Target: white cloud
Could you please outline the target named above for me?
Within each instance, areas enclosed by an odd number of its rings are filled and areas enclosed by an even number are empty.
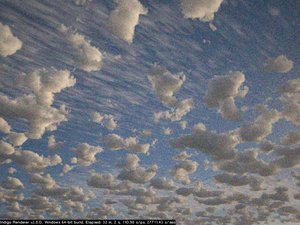
[[[235,97],[239,97],[244,98],[248,91],[248,86],[242,86],[245,81],[245,76],[242,72],[236,71],[228,75],[222,76],[214,76],[209,82],[207,91],[205,95],[205,100],[209,107],[218,107],[223,117],[235,121],[240,119],[240,113],[238,109],[235,104],[234,99]]]
[[[56,150],[62,147],[63,147],[64,143],[62,142],[56,142],[56,140],[54,136],[55,135],[52,135],[48,137],[48,149],[52,150]]]
[[[135,155],[129,154],[124,161],[119,164],[123,167],[123,169],[119,174],[117,178],[117,179],[130,181],[134,183],[143,184],[149,181],[155,176],[158,169],[158,165],[153,165],[148,168],[144,168],[139,166],[139,158]]]
[[[1,116],[0,119],[0,132],[2,132],[6,134],[10,132],[11,128],[11,126],[6,122],[8,121],[4,120]]]
[[[65,105],[61,105],[59,109],[52,106],[54,99],[54,93],[60,93],[64,88],[73,87],[76,81],[73,76],[70,75],[69,71],[65,70],[61,70],[59,71],[54,69],[48,70],[38,70],[28,75],[19,77],[17,84],[20,86],[24,86],[32,90],[34,94],[25,94],[19,97],[12,99],[7,96],[0,94],[0,116],[6,118],[25,119],[29,124],[29,130],[26,134],[27,137],[35,139],[41,138],[45,131],[54,131],[59,123],[67,120],[67,115],[68,113],[65,108]]]
[[[27,138],[25,134],[23,133],[19,133],[11,132],[10,134],[9,132],[8,138],[9,142],[15,146],[19,146],[23,145],[24,142],[26,142]]]
[[[115,179],[113,175],[109,173],[107,174],[101,174],[93,173],[87,180],[87,185],[96,188],[113,189],[114,189],[116,184],[115,183]]]
[[[21,41],[16,37],[13,34],[9,26],[5,25],[0,22],[0,55],[4,57],[6,57],[15,54],[22,46],[22,41]]]
[[[160,178],[155,178],[151,180],[151,186],[157,189],[168,190],[172,190],[176,188],[176,186],[173,181],[174,180],[168,180],[164,177],[158,177]]]
[[[108,114],[101,115],[99,112],[94,112],[91,114],[91,118],[93,122],[100,124],[107,128],[107,129],[111,131],[115,129],[117,127],[117,123],[113,116]]]
[[[171,74],[167,69],[161,66],[155,65],[153,69],[151,71],[148,77],[148,78],[152,85],[152,87],[155,93],[161,101],[161,102],[167,106],[171,107],[176,105],[178,101],[176,97],[174,95],[175,92],[179,91],[183,84],[185,80],[185,75],[181,73],[176,75]]]
[[[272,165],[270,165],[262,160],[257,158],[258,155],[256,151],[248,151],[244,152],[241,152],[237,154],[236,154],[235,158],[231,160],[223,161],[217,163],[217,167],[222,170],[233,173],[240,174],[250,173],[253,174],[258,174],[265,177],[268,176],[274,175],[276,171],[276,166]]]
[[[145,154],[149,151],[150,145],[151,144],[139,144],[139,143],[136,137],[133,137],[123,138],[116,134],[110,134],[108,135],[103,137],[103,141],[104,143],[109,149],[114,150],[120,150],[122,149],[131,151],[139,153],[143,153]]]
[[[10,144],[1,140],[0,141],[0,164],[1,164],[11,158],[11,157],[15,152],[15,151],[14,147]]]
[[[264,64],[263,68],[265,71],[281,73],[286,73],[290,71],[293,67],[293,61],[288,59],[285,55],[280,55],[275,58],[270,59]]]
[[[171,135],[172,134],[172,130],[170,128],[166,128],[163,130],[163,134],[166,135]]]
[[[145,9],[141,3],[137,0],[130,0],[124,1],[120,0],[116,0],[117,6],[111,13],[108,20],[108,25],[113,33],[121,39],[129,43],[132,43],[134,37],[135,27],[138,25],[139,21],[139,16],[142,15],[146,15],[147,13],[147,9]]]
[[[89,166],[95,162],[96,162],[96,154],[97,154],[103,151],[103,150],[101,147],[97,146],[92,146],[86,143],[80,143],[75,147],[71,149],[71,150],[75,152],[76,157],[77,161],[76,162],[81,166]]]
[[[69,172],[70,171],[75,167],[73,166],[68,165],[70,164],[66,164],[63,166],[62,173],[61,171],[60,176],[62,176]]]
[[[56,181],[52,178],[50,174],[42,175],[44,174],[33,173],[31,176],[30,181],[29,179],[30,183],[37,184],[39,184],[43,186],[43,187],[50,188],[56,185]]]
[[[261,114],[254,122],[247,124],[241,126],[238,131],[239,135],[243,141],[251,142],[252,141],[260,142],[261,141],[270,134],[272,133],[273,124],[277,122],[281,117],[280,113],[276,110],[268,110],[265,106],[261,105],[260,104],[257,108],[261,113]]]
[[[186,185],[190,183],[189,175],[195,173],[198,167],[198,163],[194,161],[190,160],[183,160],[185,161],[181,161],[175,165],[171,172],[171,174],[174,178],[175,179],[180,181],[184,184]]]
[[[12,190],[24,189],[24,185],[23,184],[18,178],[10,177],[6,177],[6,179],[2,182],[1,187],[5,188],[6,189],[14,189]]]
[[[149,129],[145,129],[143,130],[139,133],[140,137],[148,137],[152,135],[152,131]]]
[[[38,172],[50,166],[55,166],[61,163],[62,161],[61,157],[57,155],[49,156],[45,157],[34,152],[26,150],[19,150],[21,151],[16,151],[11,158],[15,162],[21,166],[26,170],[29,172]]]
[[[59,28],[60,32],[62,32],[65,36],[67,40],[71,43],[72,47],[76,50],[75,61],[75,66],[87,72],[91,72],[100,70],[102,66],[103,56],[99,49],[91,45],[89,41],[86,40],[84,36],[73,31],[72,30],[72,29],[67,27],[62,24]]]
[[[239,143],[236,137],[232,134],[222,133],[224,134],[219,134],[209,131],[207,131],[204,125],[200,124],[194,128],[194,132],[189,135],[180,137],[176,139],[173,139],[169,142],[172,146],[179,149],[192,148],[196,149],[211,156],[216,160],[220,160],[233,158],[235,156],[235,152],[234,147]]]
[[[248,185],[253,189],[251,190],[257,191],[261,190],[262,179],[258,179],[258,178],[252,176],[242,175],[235,175],[227,173],[223,173],[215,176],[214,177],[215,180],[220,183],[224,183],[228,185],[235,186],[243,186]]]
[[[112,216],[113,217],[117,216],[117,211],[110,205],[102,204],[100,208],[94,208],[87,214],[86,218],[91,219],[107,219],[108,216]]]
[[[182,10],[183,13],[185,18],[198,19],[203,22],[208,22],[213,20],[215,14],[219,9],[223,0],[181,0],[181,4]]]
[[[192,156],[190,155],[185,151],[184,151],[178,154],[171,158],[174,160],[181,161],[187,160],[186,159]]]

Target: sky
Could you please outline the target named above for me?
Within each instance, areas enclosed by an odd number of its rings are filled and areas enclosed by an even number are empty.
[[[0,219],[14,219],[176,219],[177,224],[244,224],[299,224],[300,148],[300,56],[300,2],[296,0],[283,1],[277,0],[98,0],[0,0],[0,203]]]

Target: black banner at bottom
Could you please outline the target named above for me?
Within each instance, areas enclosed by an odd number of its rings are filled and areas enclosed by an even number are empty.
[[[53,225],[176,225],[176,221],[174,220],[0,220],[0,225]]]

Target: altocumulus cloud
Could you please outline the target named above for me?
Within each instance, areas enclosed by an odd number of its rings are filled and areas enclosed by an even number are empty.
[[[15,54],[22,46],[22,41],[18,39],[18,38],[14,36],[9,26],[5,25],[0,22],[0,55],[4,57],[6,57]]]

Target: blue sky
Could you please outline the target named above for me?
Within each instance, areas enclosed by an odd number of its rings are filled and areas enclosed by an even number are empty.
[[[300,1],[226,0],[204,0],[144,1],[140,0],[108,1],[85,0],[41,1],[1,0],[0,6],[0,108],[1,165],[1,195],[7,196],[0,205],[1,218],[175,218],[179,224],[238,224],[242,221],[252,224],[297,224],[299,209],[299,150],[300,138],[299,101],[300,83],[299,79]],[[199,191],[198,182],[202,182],[202,189],[222,191],[220,195],[197,198]],[[80,200],[69,197],[75,188],[82,188],[84,197],[93,192],[90,198]],[[63,191],[60,196],[36,192],[40,188]],[[40,129],[43,123],[50,123],[45,131],[35,132],[29,126],[32,122]],[[41,198],[52,205],[42,204],[39,210],[33,207],[33,200]],[[109,187],[103,187],[104,174],[111,174],[113,181]],[[171,188],[154,185],[163,177],[172,184]],[[272,173],[266,176],[254,169],[263,164]],[[39,155],[27,162],[23,153],[27,150]],[[154,115],[158,112],[168,112],[166,118],[155,122]],[[174,161],[173,157],[185,151],[191,156]],[[272,142],[272,149],[264,151],[259,147],[268,141]],[[252,153],[256,156],[245,162],[241,160],[243,155]],[[167,197],[171,208],[160,212]],[[237,200],[229,200],[239,192],[247,195]],[[213,199],[224,203],[212,205],[202,201]],[[192,105],[179,106],[185,99],[192,99]],[[63,168],[67,163],[73,169],[61,175]],[[24,142],[19,144],[12,140],[15,133]],[[19,96],[31,96],[32,106]],[[48,140],[52,134],[55,139],[52,150]],[[30,164],[31,160],[40,160],[44,166]],[[8,103],[19,97],[19,107]],[[22,193],[25,197],[11,201],[12,197]],[[255,199],[268,198],[260,206]],[[151,130],[151,135],[140,135],[143,130]],[[226,151],[235,152],[228,158],[224,158]],[[52,181],[43,182],[49,172]],[[34,176],[44,177],[37,182],[32,181]],[[224,167],[226,163],[232,165],[235,171]],[[186,120],[187,126],[183,129],[179,124]],[[56,111],[64,104],[67,111]],[[171,131],[170,136],[163,133],[168,127]],[[118,165],[124,160],[132,166]],[[97,119],[91,115],[96,112],[102,117]],[[121,172],[128,172],[128,176],[122,179]],[[183,108],[184,112],[180,117],[176,113]],[[240,119],[234,120],[230,117],[238,114]],[[260,188],[253,188],[255,182],[259,183]],[[119,187],[124,184],[131,186],[124,189]],[[239,211],[235,205],[245,205]],[[181,194],[180,188],[185,188],[185,195]],[[217,103],[212,107],[208,99]],[[134,165],[137,156],[140,164]],[[7,146],[14,151],[10,155]],[[228,222],[228,214],[234,215]],[[87,181],[95,179],[94,185]],[[109,198],[115,203],[106,203]],[[131,202],[130,207],[123,202]],[[208,207],[214,207],[214,213]],[[206,159],[209,163],[206,169]],[[38,79],[39,84],[33,82]]]

